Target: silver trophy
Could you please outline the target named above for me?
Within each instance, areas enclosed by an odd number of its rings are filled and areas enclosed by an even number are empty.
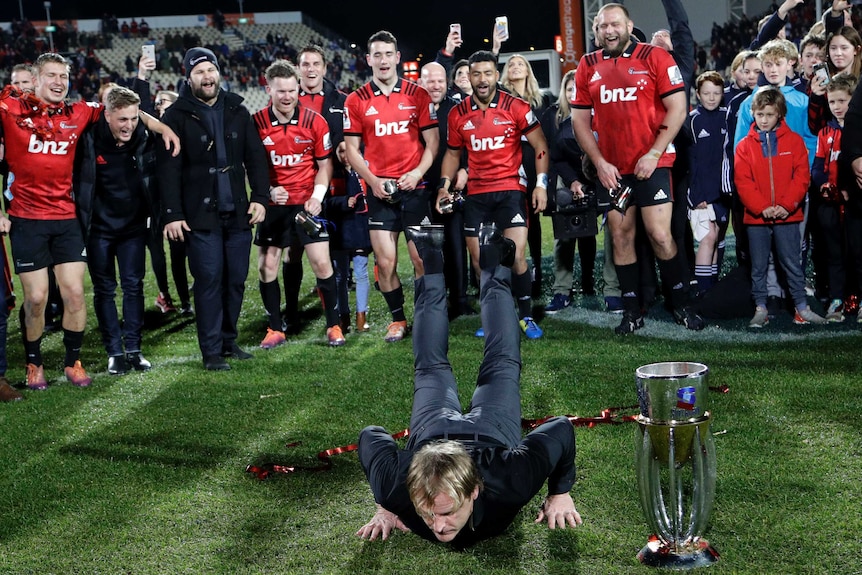
[[[385,201],[395,204],[401,200],[403,193],[398,186],[396,180],[385,180],[383,183],[383,188],[386,195]]]
[[[707,407],[707,366],[699,363],[681,362],[664,362],[641,366],[635,371],[640,411],[636,433],[636,469],[639,497],[646,519],[653,534],[646,545],[638,554],[638,558],[644,565],[674,569],[687,569],[712,565],[720,556],[702,537],[706,529],[715,494],[716,462],[714,443],[709,426],[711,417]]]

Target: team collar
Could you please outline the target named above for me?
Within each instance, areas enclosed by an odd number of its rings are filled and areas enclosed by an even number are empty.
[[[274,109],[274,105],[270,104],[267,108],[268,113],[271,126],[284,125],[298,125],[298,118],[301,105],[298,101],[294,111],[293,116],[287,124],[281,124],[278,118],[275,114]]]
[[[630,46],[618,57],[629,58],[633,55],[632,54],[638,43],[638,41],[632,36]],[[604,60],[616,58],[606,52],[605,49],[602,49],[602,56]]]
[[[325,96],[325,92],[323,88],[321,88],[321,90],[317,92],[308,92],[302,89],[300,89],[299,94],[301,96],[306,96],[310,95],[315,96]]]
[[[368,82],[371,86],[374,96],[380,96],[383,92],[381,88],[375,83],[373,79]],[[401,92],[402,83],[402,79],[400,77],[391,91],[394,92]]]
[[[498,84],[498,86],[494,96],[492,100],[489,104],[488,108],[496,108],[498,104],[501,92]],[[478,105],[475,100],[471,94],[470,98],[470,102],[471,110],[475,110],[479,109]]]

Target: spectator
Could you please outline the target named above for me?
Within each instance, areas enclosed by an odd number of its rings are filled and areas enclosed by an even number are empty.
[[[550,97],[540,89],[538,82],[528,60],[520,54],[516,54],[509,57],[501,74],[501,84],[512,94],[527,101],[530,105],[536,118],[540,118],[550,104]],[[528,229],[528,243],[531,261],[531,294],[534,299],[540,298],[542,294],[541,235],[541,223],[540,214],[528,209],[529,224]],[[536,184],[537,169],[535,163],[535,152],[526,139],[522,138],[522,149],[523,168],[526,175],[528,195],[528,205],[532,204],[531,196]]]
[[[570,191],[574,199],[579,200],[585,197],[589,183],[582,170],[583,154],[575,139],[571,124],[570,102],[574,99],[574,70],[569,70],[562,79],[558,101],[545,112],[541,122],[546,138],[549,142],[551,163],[549,173],[551,182],[555,182],[554,189]],[[553,297],[545,309],[545,313],[554,314],[572,304],[574,258],[577,245],[581,262],[581,292],[585,295],[594,295],[594,271],[597,248],[596,235],[591,235],[574,238],[569,237],[563,238],[559,237],[562,233],[555,217],[554,222],[554,272]]]
[[[194,313],[192,308],[186,264],[187,260],[187,251],[185,242],[167,240],[171,257],[171,271],[179,301],[179,309],[175,306],[174,301],[170,293],[166,270],[162,271],[162,264],[166,259],[164,253],[164,237],[161,214],[161,202],[159,193],[154,193],[153,200],[155,205],[153,210],[155,215],[151,222],[151,237],[147,239],[151,255],[151,260],[159,291],[154,305],[163,313],[178,311],[182,315],[190,315]],[[156,93],[155,102],[155,109],[159,118],[163,117],[168,108],[176,102],[179,94],[170,90],[160,90]]]
[[[849,198],[848,191],[838,185],[838,164],[840,160],[842,130],[852,95],[856,89],[857,79],[848,73],[838,73],[827,86],[828,102],[833,119],[818,133],[818,145],[812,172],[812,185],[819,193],[816,201],[812,201],[825,249],[828,278],[827,282],[829,302],[825,319],[831,322],[840,322],[844,320],[844,301],[847,278],[845,244],[845,204]]]
[[[695,259],[695,275],[700,293],[707,292],[718,279],[720,256],[720,247],[723,243],[729,220],[729,210],[722,193],[721,184],[713,175],[721,170],[726,129],[726,108],[721,105],[724,83],[718,72],[705,72],[696,79],[697,96],[700,103],[689,115],[689,130],[694,141],[689,151],[689,187],[687,193],[690,223],[694,238],[699,243]]]
[[[787,113],[785,98],[778,86],[758,90],[750,104],[755,121],[746,135],[737,145],[734,176],[745,211],[751,256],[752,295],[756,308],[748,327],[762,329],[769,321],[767,306],[767,269],[773,243],[777,254],[778,261],[786,277],[795,308],[794,324],[826,323],[825,319],[814,312],[808,307],[799,249],[801,239],[799,222],[803,220],[803,206],[810,178],[808,152],[803,138],[791,130],[784,120]]]
[[[369,256],[372,250],[368,228],[368,221],[365,184],[350,166],[345,151],[346,145],[343,141],[336,150],[336,158],[345,168],[336,172],[344,177],[333,177],[330,193],[326,200],[326,211],[327,219],[333,222],[334,229],[331,235],[332,256],[335,269],[338,297],[338,306],[341,316],[342,331],[346,334],[349,330],[349,277],[352,262],[356,304],[355,328],[357,332],[370,332],[368,313],[368,299],[370,286],[368,268]]]
[[[449,307],[450,319],[462,315],[472,315],[476,312],[469,306],[467,293],[468,273],[467,251],[464,224],[463,202],[455,202],[447,213],[435,213],[435,221],[444,225],[444,274],[449,294]],[[422,67],[419,82],[428,92],[435,107],[439,124],[441,143],[448,137],[448,115],[457,102],[447,96],[447,75],[444,66],[437,62],[430,62]],[[446,153],[446,147],[441,144],[432,165],[426,173],[427,183],[430,189],[439,189],[442,163]],[[468,177],[463,154],[452,189],[465,194]]]
[[[740,72],[740,77],[743,83],[726,102],[727,113],[726,117],[727,131],[722,168],[722,191],[731,197],[731,217],[736,243],[736,260],[739,265],[745,265],[749,264],[747,234],[744,230],[743,217],[744,210],[738,196],[735,186],[733,174],[734,149],[736,129],[740,107],[752,93],[757,86],[762,66],[758,52],[743,50],[737,57],[741,57]]]

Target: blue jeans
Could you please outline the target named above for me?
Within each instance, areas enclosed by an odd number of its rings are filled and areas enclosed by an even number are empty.
[[[248,272],[252,235],[249,229],[239,229],[235,215],[223,220],[223,226],[217,230],[201,231],[195,230],[186,234],[189,269],[194,279],[194,294],[198,340],[203,357],[218,356],[234,345],[238,335],[237,325],[241,309]]]
[[[350,314],[348,281],[352,250],[334,250],[332,256],[337,285],[338,307],[342,316]],[[355,254],[352,256],[353,270],[353,277],[355,284],[356,312],[366,312],[368,308],[368,299],[370,286],[368,272],[368,256]]]
[[[752,293],[755,304],[761,307],[766,307],[768,293],[767,286],[767,275],[770,253],[774,242],[778,263],[785,274],[789,291],[797,310],[803,310],[808,307],[800,251],[800,227],[798,222],[791,223],[779,223],[764,225],[747,225],[751,265]]]
[[[145,273],[146,237],[147,231],[140,234],[127,237],[120,237],[100,235],[96,232],[92,233],[87,244],[88,266],[94,290],[94,306],[104,347],[109,356],[121,355],[125,352],[141,352],[142,330],[144,321],[144,300],[143,283]],[[123,320],[121,325],[115,300],[117,285],[117,269],[119,273],[119,284],[122,289]]]
[[[414,397],[410,425],[411,433],[407,450],[430,438],[460,438],[482,435],[493,438],[509,448],[521,443],[520,371],[520,330],[511,295],[511,270],[498,266],[494,272],[483,271],[481,281],[481,313],[486,335],[484,354],[468,413],[463,413],[458,396],[457,386],[448,357],[448,318],[444,274],[427,274],[415,281],[415,298],[413,340],[414,356]]]

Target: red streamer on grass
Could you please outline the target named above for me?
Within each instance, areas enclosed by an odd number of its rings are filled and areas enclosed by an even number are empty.
[[[272,463],[263,463],[259,465],[248,465],[245,471],[264,481],[272,473],[290,474],[300,471],[314,472],[321,471],[326,471],[332,468],[331,456],[354,451],[358,448],[358,444],[354,443],[329,449],[317,453],[317,458],[320,464],[316,466],[297,466]],[[621,407],[612,407],[602,410],[599,416],[585,417],[566,415],[573,426],[591,428],[601,424],[617,425],[637,421],[638,414],[625,414],[621,412],[638,411],[638,405]],[[556,416],[549,416],[544,418],[532,419],[522,419],[522,430],[531,431]],[[730,392],[728,385],[722,385],[715,387],[710,386],[709,390],[721,393]],[[405,429],[392,435],[393,439],[400,439],[409,436],[409,429]],[[298,447],[302,442],[287,443],[286,448]]]

